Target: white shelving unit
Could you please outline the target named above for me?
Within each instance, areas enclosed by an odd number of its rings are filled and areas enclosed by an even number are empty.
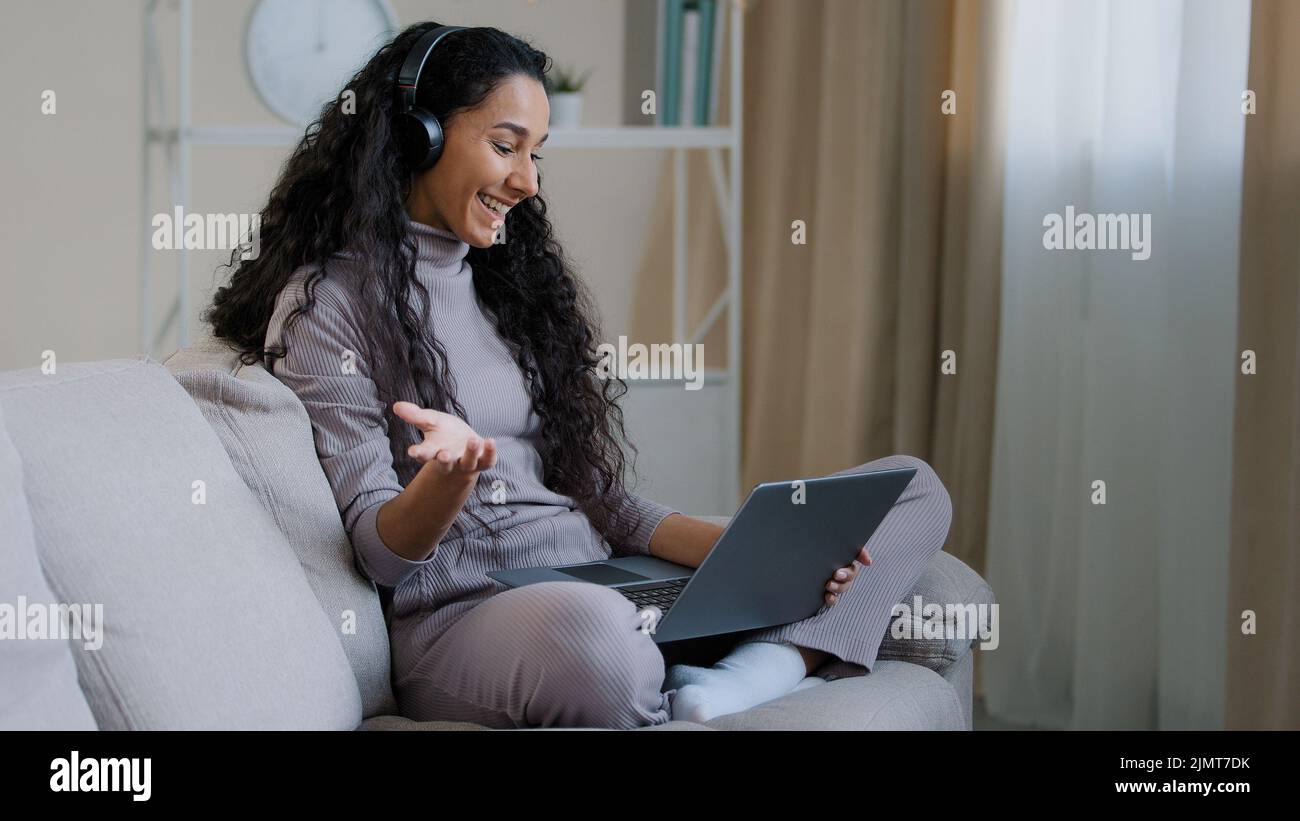
[[[672,151],[674,166],[673,277],[673,341],[700,343],[726,312],[727,320],[728,360],[725,369],[706,369],[705,385],[728,390],[723,436],[730,468],[723,496],[724,509],[733,509],[740,500],[741,292],[742,147],[741,143],[744,11],[740,2],[733,0],[729,4],[730,126],[710,127],[613,126],[551,129],[546,149],[660,149]],[[177,296],[156,328],[153,314],[154,286],[151,237],[153,161],[152,146],[161,145],[165,150],[171,208],[188,209],[191,190],[191,158],[193,149],[212,146],[291,147],[301,139],[303,129],[286,126],[193,126],[191,115],[193,0],[177,0],[179,37],[175,95],[176,117],[168,124],[163,68],[158,41],[158,22],[161,0],[149,0],[144,10],[143,133],[141,224],[145,226],[141,269],[139,340],[142,352],[154,356],[157,347],[174,327],[180,348],[191,343],[190,269],[188,252],[178,249]],[[688,211],[686,151],[706,150],[728,258],[727,285],[694,329],[687,329],[687,284],[686,237]],[[683,390],[680,381],[630,381],[632,390]],[[727,152],[725,173],[723,151]]]

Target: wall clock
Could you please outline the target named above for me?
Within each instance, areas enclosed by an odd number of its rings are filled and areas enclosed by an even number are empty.
[[[246,34],[246,61],[252,83],[265,104],[280,117],[297,126],[305,125],[318,117],[321,107],[339,93],[347,81],[380,47],[397,34],[397,19],[387,0],[260,0],[251,14]]]

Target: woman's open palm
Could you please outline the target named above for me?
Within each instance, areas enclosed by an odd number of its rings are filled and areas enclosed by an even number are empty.
[[[423,433],[423,441],[408,448],[408,454],[423,464],[432,463],[441,473],[475,473],[492,467],[496,460],[496,447],[494,439],[481,437],[463,420],[453,415],[434,410],[422,408],[412,402],[400,401],[393,405],[394,414],[418,428]]]

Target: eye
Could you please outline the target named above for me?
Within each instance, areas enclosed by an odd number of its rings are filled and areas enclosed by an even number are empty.
[[[497,151],[507,156],[516,153],[509,146],[494,142],[492,143]],[[542,156],[534,154],[530,155],[534,161],[540,161],[544,159]]]

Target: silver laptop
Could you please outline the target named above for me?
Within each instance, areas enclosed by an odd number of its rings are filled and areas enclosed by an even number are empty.
[[[614,588],[643,609],[647,630],[658,644],[791,623],[817,614],[824,603],[825,586],[835,571],[854,560],[913,477],[916,468],[897,468],[864,473],[760,484],[753,489],[700,567],[695,569],[650,556],[628,556],[581,564],[491,571],[487,575],[511,587],[550,581],[589,582]],[[871,583],[868,569],[854,584]]]

